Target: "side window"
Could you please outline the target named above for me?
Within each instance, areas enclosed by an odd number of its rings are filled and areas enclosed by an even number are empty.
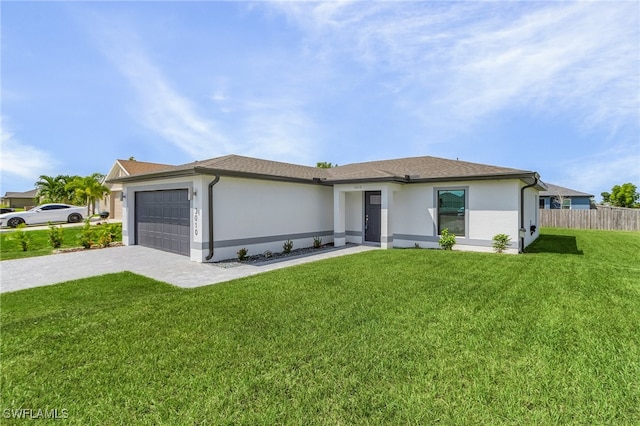
[[[569,198],[565,198],[562,202],[562,209],[571,209],[571,199]]]
[[[453,190],[438,190],[438,234],[440,235],[445,228],[457,236],[466,236],[465,222],[466,212],[466,190],[462,189],[455,189]]]

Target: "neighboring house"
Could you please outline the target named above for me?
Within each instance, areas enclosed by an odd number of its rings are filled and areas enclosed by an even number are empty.
[[[437,248],[441,231],[446,227],[457,235],[456,250],[492,251],[493,236],[503,233],[512,237],[509,252],[517,253],[538,237],[538,191],[546,189],[535,172],[431,157],[419,157],[351,164],[328,169],[229,155],[149,173],[113,178],[109,183],[122,185],[123,195],[123,244],[138,244],[186,255],[198,262],[217,261],[236,257],[238,249],[247,248],[249,254],[261,254],[265,251],[280,252],[285,241],[291,239],[295,248],[312,246],[314,237],[322,237],[322,242],[342,246],[346,243],[376,243],[383,248],[419,246]]]
[[[5,196],[1,200],[3,206],[7,206],[13,208],[22,208],[35,206],[37,203],[36,199],[37,193],[37,188],[29,191],[23,192],[6,192]]]
[[[122,185],[118,183],[112,183],[111,180],[122,177],[153,172],[173,167],[169,165],[163,164],[144,162],[133,160],[116,160],[103,182],[110,192],[103,200],[99,200],[96,206],[96,212],[108,211],[110,215],[109,217],[115,219],[122,219]]]
[[[547,190],[540,192],[539,208],[544,209],[591,209],[591,200],[594,196],[589,194],[547,183],[545,183]]]

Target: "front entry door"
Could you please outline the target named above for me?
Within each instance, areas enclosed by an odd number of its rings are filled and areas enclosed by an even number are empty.
[[[381,191],[365,191],[365,216],[364,220],[365,226],[365,242],[380,242],[381,226]]]

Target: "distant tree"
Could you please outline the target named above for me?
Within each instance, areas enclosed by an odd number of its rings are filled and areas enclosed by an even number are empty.
[[[622,185],[615,185],[612,189],[609,195],[608,199],[610,204],[614,206],[623,207],[639,207],[638,202],[640,195],[637,190],[637,187],[631,183],[626,183]]]
[[[36,201],[40,204],[45,203],[71,203],[74,197],[73,190],[67,189],[67,185],[74,177],[66,175],[59,175],[55,177],[43,175],[41,175],[35,184],[37,191]]]
[[[83,177],[77,176],[67,184],[67,188],[74,191],[76,202],[88,205],[87,206],[87,215],[95,214],[95,202],[111,192],[102,182],[105,176],[99,173],[95,173],[89,176]]]
[[[608,192],[602,192],[601,194],[603,201],[602,199],[602,204],[609,204],[610,202],[610,198],[611,194]]]
[[[328,168],[337,167],[337,163],[336,165],[334,165],[330,162],[317,162],[317,167],[320,168]]]
[[[136,161],[134,157],[135,156],[130,156],[129,159],[129,161]]]

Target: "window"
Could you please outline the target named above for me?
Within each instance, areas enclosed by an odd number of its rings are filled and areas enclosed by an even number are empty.
[[[571,209],[571,199],[569,198],[565,198],[562,202],[562,209]]]
[[[544,198],[540,198],[539,201],[539,208],[541,209],[545,209],[545,200]]]
[[[438,190],[438,234],[440,235],[445,228],[457,236],[465,236],[466,232],[465,226],[466,220],[466,191],[463,189],[457,189],[453,190]]]
[[[70,206],[53,204],[54,205],[50,205],[42,207],[41,210],[45,211],[50,210],[56,210],[70,208],[68,207]]]

